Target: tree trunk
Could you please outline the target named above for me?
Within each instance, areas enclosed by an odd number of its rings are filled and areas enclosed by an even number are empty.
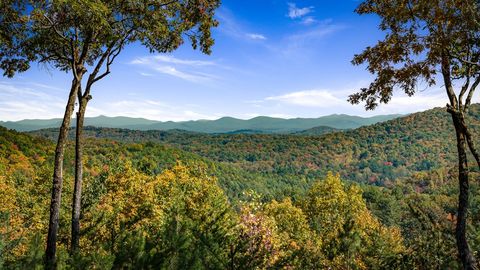
[[[84,120],[85,113],[87,104],[90,98],[90,96],[83,98],[80,92],[79,99],[79,109],[77,113],[76,122],[76,131],[75,154],[75,176],[74,191],[72,205],[72,212],[71,245],[71,253],[73,254],[77,252],[79,248],[80,228],[81,199],[82,194],[83,172],[83,148],[82,139]]]
[[[458,167],[459,173],[458,177],[459,189],[459,193],[457,217],[456,230],[456,239],[459,259],[462,263],[464,269],[475,269],[475,263],[468,244],[466,234],[467,216],[469,201],[469,173],[466,149],[467,149],[466,140],[465,120],[463,115],[457,112],[452,112],[452,118],[455,128],[457,140],[458,162]]]
[[[68,132],[70,125],[71,118],[75,105],[75,101],[81,82],[73,79],[72,84],[61,127],[60,128],[55,153],[52,193],[51,197],[50,212],[49,224],[46,248],[46,254],[45,263],[46,269],[56,269],[56,244],[59,225],[59,215],[61,203],[61,197],[63,181],[63,170],[64,152],[67,140]]]

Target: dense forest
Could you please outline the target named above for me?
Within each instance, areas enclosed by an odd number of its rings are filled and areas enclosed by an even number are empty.
[[[0,121],[0,269],[456,269],[475,270],[480,268],[480,122],[480,107],[476,91],[480,83],[480,2],[476,0],[366,0],[355,3],[357,15],[374,15],[375,20],[351,20],[352,11],[339,13],[339,5],[316,7],[312,4],[283,3],[283,9],[257,2],[252,6],[232,0],[230,9],[221,0],[35,1],[1,0],[0,5],[0,67],[5,77],[17,77],[16,83],[2,83],[2,118],[11,120],[33,115],[63,117],[49,120]],[[427,109],[448,100],[446,107],[405,115],[380,115],[370,118],[335,114],[319,118],[284,119],[259,116],[246,121],[227,116],[219,119],[177,122],[106,116],[87,118],[87,114],[132,115],[155,118],[198,119],[212,115],[304,115],[344,113],[346,102],[372,110],[391,102],[398,92],[417,99],[418,108]],[[35,65],[53,69],[63,86],[56,87],[51,80],[35,81],[43,76],[30,68]],[[224,112],[196,113],[189,108],[211,107],[227,96],[236,102],[222,104]],[[148,81],[148,77],[158,77],[143,71],[154,72],[191,83],[185,86],[168,80]],[[183,48],[184,44],[204,55],[197,60],[176,58],[174,52],[191,57]],[[114,62],[123,66],[112,85],[97,84],[112,74]],[[422,110],[401,102],[393,105],[399,113]],[[423,89],[442,90],[442,98],[421,97]],[[206,60],[219,40],[225,53]],[[350,73],[350,64],[361,67],[370,75]],[[157,55],[140,57],[131,53],[141,49]],[[163,90],[173,99],[152,95],[152,90]],[[285,92],[289,89],[315,85],[317,89]],[[101,92],[93,108],[87,104]],[[254,49],[243,46],[250,43],[260,45]],[[357,90],[337,90],[354,85]],[[348,49],[349,60],[340,56]]]
[[[86,127],[85,136],[93,138],[106,138],[126,142],[135,142],[144,141],[157,142],[175,147],[221,163],[231,165],[249,172],[277,177],[304,176],[308,178],[323,177],[330,171],[338,172],[346,180],[383,186],[392,187],[397,179],[409,178],[423,172],[437,171],[443,179],[443,169],[452,167],[456,159],[456,152],[453,127],[451,127],[449,115],[445,113],[445,109],[439,108],[428,111],[412,114],[408,116],[349,131],[328,133],[322,136],[304,136],[257,134],[250,135],[242,134],[208,134],[187,132],[179,130],[173,131],[144,131]],[[480,105],[474,104],[470,111],[469,120],[474,131],[480,133]],[[54,140],[57,135],[57,129],[39,130],[32,133]],[[154,154],[149,159],[155,159]]]
[[[221,134],[213,135],[180,131],[171,132],[86,128],[85,167],[85,195],[82,199],[82,252],[73,258],[68,255],[70,211],[73,185],[73,170],[67,168],[61,214],[59,266],[69,268],[107,268],[224,269],[319,269],[323,268],[350,269],[400,268],[407,269],[451,269],[457,267],[453,229],[455,221],[457,189],[454,166],[453,131],[448,128],[447,114],[441,108],[350,131],[317,136]],[[46,232],[53,157],[55,131],[43,130],[27,134],[0,128],[0,199],[2,229],[0,233],[1,265],[7,268],[33,269],[42,265],[44,236]],[[472,201],[469,235],[474,253],[480,252],[480,200],[478,189],[479,174],[473,168]],[[73,164],[73,145],[71,141],[66,152],[66,164]],[[471,122],[478,123],[480,105],[472,107]]]

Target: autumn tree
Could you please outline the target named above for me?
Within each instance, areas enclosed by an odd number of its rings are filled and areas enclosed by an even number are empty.
[[[216,179],[207,175],[200,164],[187,166],[177,165],[156,176],[147,176],[134,169],[127,159],[121,167],[108,169],[107,177],[98,185],[107,191],[99,197],[98,202],[86,214],[86,226],[93,228],[84,240],[88,249],[84,250],[86,254],[102,253],[114,255],[113,269],[123,268],[200,269],[227,269],[229,247],[234,237],[235,213],[231,208],[223,191],[218,185]]]
[[[374,110],[379,103],[388,103],[396,90],[404,92],[409,96],[413,96],[419,87],[432,86],[439,82],[442,83],[448,98],[447,110],[451,116],[457,139],[459,192],[456,229],[456,239],[459,259],[462,263],[464,269],[475,269],[475,261],[468,244],[466,234],[468,206],[469,202],[469,166],[467,158],[467,148],[472,153],[480,168],[480,158],[474,144],[473,135],[467,123],[469,110],[476,89],[480,82],[480,15],[479,2],[474,0],[365,0],[355,11],[360,14],[377,14],[381,20],[379,28],[386,33],[385,38],[372,47],[368,47],[361,53],[355,56],[352,62],[356,65],[367,64],[367,70],[376,77],[369,86],[350,96],[349,101],[356,104],[364,101],[366,110]]]
[[[71,119],[77,97],[79,102],[79,110],[77,116],[77,146],[80,146],[81,131],[87,103],[91,98],[90,92],[92,85],[109,74],[112,63],[122,50],[129,44],[136,42],[146,47],[152,52],[168,52],[176,49],[188,38],[195,49],[199,46],[203,52],[209,52],[213,42],[210,31],[217,23],[213,15],[220,2],[216,0],[139,1],[135,0],[123,1],[81,1],[77,0],[57,1],[38,1],[34,0],[12,1],[1,2],[0,31],[0,65],[7,76],[27,70],[32,62],[48,64],[62,71],[69,72],[72,76],[72,81],[64,115],[59,134],[55,154],[55,161],[46,254],[46,261],[49,266],[54,266],[55,260],[59,213],[63,180],[63,169],[64,151]],[[81,147],[77,147],[76,178],[72,214],[72,251],[78,247],[80,207],[82,178],[81,163],[82,152]]]
[[[394,227],[387,227],[381,224],[377,218],[369,211],[363,198],[361,189],[356,185],[348,186],[342,183],[339,176],[329,173],[325,179],[314,183],[306,195],[303,208],[307,215],[310,226],[322,241],[321,249],[326,257],[325,268],[344,269],[373,269],[377,268],[386,269],[394,268],[398,269],[399,265],[394,264],[397,259],[404,251],[403,240],[399,230]]]

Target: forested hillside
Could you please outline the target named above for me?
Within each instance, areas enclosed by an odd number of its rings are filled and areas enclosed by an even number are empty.
[[[181,131],[143,131],[101,128],[86,128],[85,135],[89,137],[106,138],[127,142],[144,141],[158,142],[176,147],[195,154],[254,173],[279,176],[304,176],[308,178],[323,177],[329,171],[339,172],[343,179],[382,186],[392,186],[392,182],[401,178],[408,178],[420,172],[437,171],[442,179],[445,175],[445,169],[449,169],[455,165],[456,151],[454,132],[449,115],[444,109],[439,108],[348,131],[331,133],[320,136],[303,136],[256,134],[206,134]],[[469,120],[475,134],[480,134],[480,105],[476,104],[470,109]],[[32,133],[52,139],[56,136],[56,130],[42,130]],[[480,135],[475,140],[480,144]],[[469,158],[473,162],[473,157]]]
[[[404,177],[387,188],[354,184],[334,174],[343,172],[330,165],[333,173],[317,178],[313,174],[296,176],[277,170],[264,171],[264,167],[255,169],[250,161],[207,157],[213,143],[229,136],[179,132],[160,133],[168,144],[155,142],[154,133],[109,129],[88,129],[89,136],[117,138],[89,138],[86,143],[84,206],[82,221],[84,225],[81,257],[68,259],[69,224],[73,171],[67,170],[61,218],[59,265],[104,268],[119,267],[142,268],[154,267],[181,269],[187,267],[226,269],[284,268],[315,269],[330,267],[341,269],[356,267],[361,269],[384,268],[456,268],[456,260],[452,228],[455,217],[456,184],[446,168],[431,171],[424,169],[413,177]],[[31,268],[42,264],[43,244],[47,224],[54,143],[45,139],[0,128],[1,151],[0,155],[1,215],[3,226],[1,231],[2,263],[7,268]],[[306,143],[326,138],[327,142],[333,142],[334,136],[321,137],[244,135],[231,135],[235,148],[226,148],[225,152],[252,151],[252,140],[270,146],[270,154],[278,150],[279,156],[294,153]],[[387,129],[399,136],[408,132],[408,126],[395,126],[413,119],[429,119],[436,122],[443,112],[436,110],[358,130],[358,139],[368,135],[379,147]],[[470,235],[474,250],[480,250],[480,215],[478,185],[475,181],[473,188]],[[424,127],[439,128],[424,137],[430,141],[439,141],[441,123]],[[73,163],[73,150],[70,144],[65,164]],[[197,154],[178,149],[172,145],[192,150]],[[338,133],[336,137],[345,141],[344,133]],[[205,141],[204,148],[198,148],[202,137]],[[366,160],[376,152],[368,153]],[[438,172],[446,172],[441,178]]]

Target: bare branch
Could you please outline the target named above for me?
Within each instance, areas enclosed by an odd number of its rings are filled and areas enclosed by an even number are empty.
[[[467,91],[470,85],[470,77],[471,76],[467,75],[465,82],[462,86],[461,91],[459,95],[459,105],[461,108],[463,101],[463,97],[464,95]]]
[[[480,83],[480,75],[478,75],[476,79],[470,88],[470,89],[465,102],[465,107],[467,108],[471,105],[471,101],[473,97],[473,95],[476,89]]]
[[[110,74],[110,67],[114,60],[120,53],[123,48],[129,37],[136,29],[130,29],[120,40],[120,41],[116,47],[114,42],[110,45],[97,64],[93,72],[91,73],[87,82],[87,89],[85,95],[89,95],[90,89],[93,84],[98,81]],[[97,75],[106,59],[106,71],[100,75]]]
[[[468,145],[470,150],[476,161],[479,168],[480,170],[480,156],[476,149],[473,139],[473,137],[469,130],[465,127],[464,127],[467,140]]]
[[[90,90],[91,86],[95,81],[95,79],[103,64],[110,54],[113,46],[113,44],[112,44],[108,46],[106,50],[102,55],[97,64],[92,72],[89,76],[87,82],[86,89],[84,95],[84,96],[89,95]]]
[[[113,62],[113,61],[120,52],[122,50],[120,49],[115,53],[112,52],[108,55],[107,60],[106,67],[106,71],[92,80],[91,84],[92,84],[102,79],[108,75],[110,74],[110,67]]]

